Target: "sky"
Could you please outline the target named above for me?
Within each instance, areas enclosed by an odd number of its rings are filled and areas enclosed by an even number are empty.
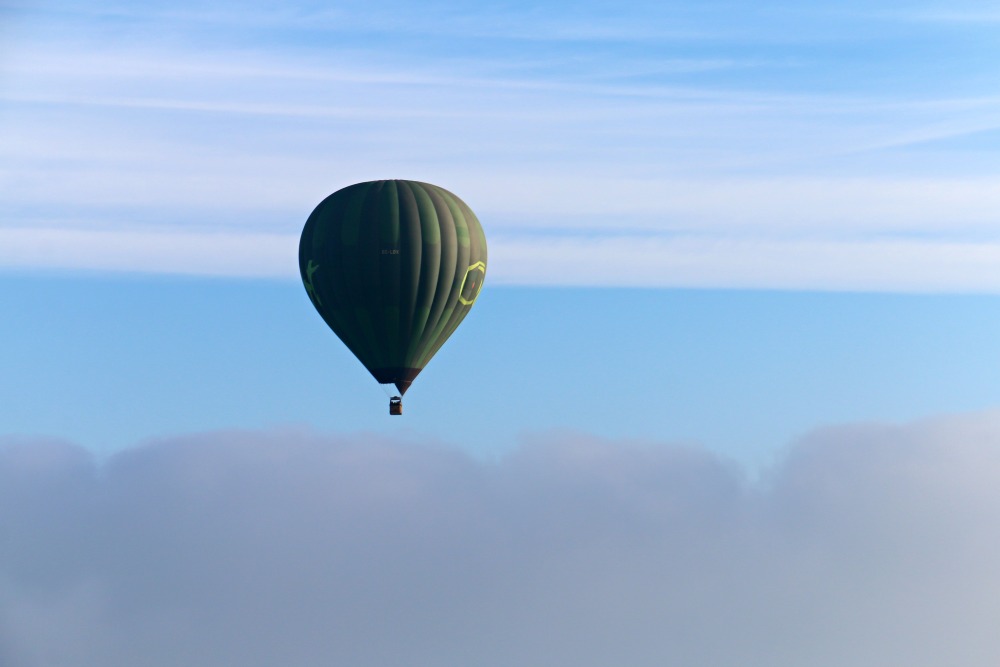
[[[470,665],[996,665],[1000,650],[987,620],[997,616],[1000,411],[1000,91],[996,84],[1000,6],[996,2],[409,3],[405,2],[0,2],[0,313],[0,644],[0,665]],[[477,212],[490,244],[486,285],[469,317],[407,393],[403,418],[388,418],[384,393],[316,315],[297,276],[297,242],[306,217],[325,195],[355,182],[386,178],[420,179],[453,190]]]

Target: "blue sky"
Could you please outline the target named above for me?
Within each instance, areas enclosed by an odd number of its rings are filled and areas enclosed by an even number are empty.
[[[994,2],[416,3],[397,1],[317,3],[12,2],[0,3],[0,382],[0,533],[15,537],[0,546],[0,662],[18,667],[58,664],[236,664],[342,664],[809,665],[877,664],[995,666],[1000,654],[989,619],[996,618],[1000,452],[1000,87],[1000,5]],[[488,280],[474,310],[407,394],[404,418],[389,418],[384,393],[314,313],[297,276],[296,247],[304,220],[321,198],[353,182],[384,178],[415,178],[453,190],[477,212],[490,242]]]
[[[1000,300],[990,295],[909,295],[747,291],[501,287],[485,292],[459,331],[408,392],[404,420],[388,420],[382,390],[319,320],[297,282],[148,276],[22,275],[6,277],[3,308],[18,315],[4,327],[17,352],[7,359],[10,381],[0,387],[0,419],[8,433],[67,438],[105,454],[153,437],[216,429],[309,426],[326,431],[388,433],[414,440],[431,437],[488,457],[510,450],[532,433],[556,431],[702,445],[752,468],[768,465],[794,439],[819,426],[856,421],[906,421],[936,414],[987,409],[1000,404],[994,369],[1000,368]]]
[[[8,3],[0,106],[5,138],[0,150],[0,261],[7,311],[20,314],[6,329],[7,349],[34,349],[47,329],[49,352],[18,356],[5,419],[11,432],[60,435],[112,450],[146,437],[198,428],[303,423],[343,429],[410,429],[455,441],[469,423],[496,423],[494,441],[510,444],[522,430],[573,428],[616,435],[700,441],[757,465],[792,437],[820,424],[863,419],[897,419],[993,405],[995,294],[1000,287],[1000,176],[995,159],[1000,100],[992,80],[998,10],[990,5],[731,3],[413,5],[406,3],[202,4]],[[491,259],[488,296],[415,389],[405,427],[364,411],[366,376],[297,295],[295,249],[303,220],[322,197],[351,182],[389,176],[440,182],[472,204],[488,231]],[[473,355],[479,405],[443,419],[462,377]],[[160,392],[140,410],[125,378],[142,378]],[[176,411],[155,407],[202,391],[216,397]],[[222,401],[231,378],[245,376],[242,401]],[[46,409],[41,386],[66,386],[63,399]],[[105,403],[88,404],[86,385],[107,383]],[[349,402],[348,418],[335,420],[325,408],[338,397]],[[63,306],[35,306],[43,292]]]

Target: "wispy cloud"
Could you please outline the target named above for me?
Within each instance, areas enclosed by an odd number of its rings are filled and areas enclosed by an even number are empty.
[[[744,236],[679,234],[553,235],[506,233],[492,237],[490,283],[512,285],[731,288],[843,291],[1000,293],[1000,242],[943,241],[935,239],[844,239],[756,238]],[[9,269],[69,269],[210,276],[297,278],[297,235],[227,230],[103,229],[65,227],[0,229],[0,263]]]
[[[491,245],[494,272],[490,279],[509,284],[588,285],[786,289],[845,291],[924,292],[999,292],[1000,280],[996,276],[1000,261],[1000,243],[943,242],[939,240],[906,239],[834,240],[773,239],[718,236],[693,236],[663,237],[634,235],[590,238],[500,238]]]
[[[63,443],[6,439],[0,447],[0,527],[8,537],[0,548],[0,651],[10,667],[39,667],[46,664],[315,664],[555,665],[664,664],[732,665],[955,664],[992,667],[1000,657],[991,621],[1000,611],[997,475],[1000,471],[1000,419],[989,412],[899,426],[861,425],[821,430],[792,445],[783,461],[758,486],[703,450],[650,443],[605,441],[578,434],[535,435],[502,460],[485,464],[441,446],[363,436],[335,437],[298,432],[214,433],[148,443],[99,463],[83,450]]]
[[[182,231],[77,229],[65,228],[24,228],[20,229],[0,229],[0,262],[9,268],[82,269],[146,273],[166,273],[186,275],[292,278],[296,274],[297,236],[241,232],[186,232]]]
[[[390,0],[378,2],[345,2],[334,8],[309,3],[281,6],[258,2],[222,3],[206,6],[151,3],[141,8],[119,2],[96,2],[85,5],[49,2],[47,8],[55,18],[68,22],[83,20],[97,21],[111,19],[126,20],[138,25],[182,25],[212,29],[227,34],[250,28],[263,29],[274,32],[349,33],[409,35],[422,39],[452,38],[550,42],[640,42],[658,40],[693,40],[718,38],[720,33],[700,22],[698,13],[685,8],[653,5],[631,12],[613,4],[593,3],[570,12],[571,7],[558,5],[527,7],[454,3],[428,3],[418,7]],[[22,10],[32,10],[34,6],[12,3]]]
[[[995,2],[958,3],[943,5],[928,4],[922,7],[918,7],[896,15],[910,21],[945,24],[967,24],[975,26],[982,26],[1000,22],[1000,9]]]
[[[630,46],[602,44],[644,22],[653,33],[673,24],[730,28],[679,8],[638,8],[617,22],[600,20],[609,8],[587,7],[572,21],[555,10],[430,7],[424,16],[386,2],[367,12],[347,4],[332,13],[318,7],[143,7],[107,3],[86,8],[55,3],[38,10],[22,9],[34,27],[12,41],[0,93],[7,135],[0,148],[0,194],[7,213],[0,226],[21,245],[29,227],[54,244],[47,256],[57,257],[83,233],[116,233],[143,247],[142,235],[179,236],[163,248],[188,248],[193,233],[233,239],[245,257],[257,234],[293,234],[313,205],[328,193],[353,181],[404,176],[441,183],[468,199],[502,247],[526,249],[533,240],[555,237],[569,249],[613,238],[607,255],[623,262],[606,275],[635,275],[624,253],[609,252],[621,239],[653,236],[649,247],[666,248],[658,265],[667,266],[678,235],[697,239],[702,249],[827,246],[820,254],[846,258],[845,245],[856,243],[859,258],[880,242],[910,248],[914,236],[949,257],[957,245],[982,257],[970,244],[995,242],[998,174],[989,136],[1000,128],[1000,102],[992,90],[925,85],[917,92],[872,86],[797,47],[761,49],[739,40],[721,39],[696,48],[633,33]],[[935,289],[994,288],[955,277],[937,285],[898,277],[911,271],[933,276],[921,262],[902,262],[893,279],[869,285],[920,284]],[[550,35],[552,44],[463,39],[434,41],[436,34],[478,35],[475,29],[499,35],[524,31]],[[764,6],[748,29],[775,17],[796,25],[824,14]],[[546,271],[518,260],[497,269],[515,283],[535,280]],[[696,273],[709,275],[733,256],[696,252],[706,262]],[[147,266],[200,266],[172,252]],[[747,287],[773,283],[773,276],[739,272]],[[858,274],[846,265],[830,284],[854,285]],[[273,36],[256,38],[250,26],[274,21]],[[736,263],[747,268],[760,263],[746,256]],[[829,89],[811,82],[829,75]]]

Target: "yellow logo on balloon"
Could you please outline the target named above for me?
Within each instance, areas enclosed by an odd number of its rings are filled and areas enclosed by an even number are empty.
[[[484,262],[480,261],[472,265],[468,268],[462,283],[459,293],[459,300],[462,304],[470,306],[475,302],[478,296],[484,282],[486,266]],[[473,291],[470,299],[467,299],[463,296],[470,276],[475,271],[480,272],[480,275],[473,277],[473,281],[469,286]]]

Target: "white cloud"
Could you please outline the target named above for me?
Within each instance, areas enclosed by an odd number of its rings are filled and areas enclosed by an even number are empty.
[[[346,6],[334,16],[319,9],[256,7],[234,16],[229,8],[129,8],[112,3],[84,9],[54,4],[13,33],[0,94],[6,138],[0,145],[0,196],[7,214],[0,222],[0,268],[79,268],[257,276],[295,275],[294,262],[278,267],[308,212],[323,196],[349,183],[390,176],[436,182],[460,194],[478,212],[496,249],[493,276],[516,284],[598,284],[956,291],[995,291],[1000,182],[991,148],[1000,101],[990,90],[950,88],[918,95],[848,89],[821,93],[788,74],[805,63],[777,52],[734,49],[728,41],[695,50],[589,51],[573,41],[614,40],[622,25],[598,21],[599,7],[570,22],[558,13],[509,11],[496,26],[482,13],[434,8],[411,26],[389,5],[369,14]],[[499,33],[542,31],[554,42],[523,48],[493,43],[465,56],[429,48],[418,34],[437,19],[444,34],[473,25]],[[289,31],[268,46],[235,35],[274,20]],[[350,38],[342,24],[400,38],[398,44]],[[650,8],[624,20],[672,23]],[[105,36],[110,15],[135,29]],[[224,270],[207,264],[215,251],[232,256]],[[318,20],[294,48],[284,41]],[[398,17],[375,30],[370,24],[391,13]],[[592,258],[595,270],[581,270],[583,258]],[[568,254],[550,261],[555,246]]]
[[[937,24],[956,24],[987,25],[1000,22],[1000,9],[995,2],[989,0],[985,2],[959,3],[951,3],[935,6],[929,3],[923,7],[917,7],[894,15],[904,20]]]
[[[1000,657],[993,621],[1000,612],[1000,540],[995,529],[1000,515],[1000,414],[986,413],[897,426],[861,425],[819,431],[792,446],[764,484],[750,486],[735,469],[702,450],[559,434],[532,437],[506,458],[487,464],[440,446],[398,443],[370,436],[336,437],[297,432],[216,433],[159,441],[121,452],[99,466],[82,450],[67,444],[7,439],[0,451],[0,654],[11,667],[75,664],[155,666],[185,664],[320,664],[546,665],[669,664],[839,667],[846,664],[994,666]]]
[[[287,278],[297,275],[297,236],[257,233],[196,232],[143,230],[100,230],[56,228],[30,228],[0,229],[0,264],[16,268],[57,269],[82,269],[147,273],[166,273],[190,275]]]
[[[683,235],[673,237],[641,234],[581,236],[502,234],[490,240],[490,283],[511,285],[804,289],[839,291],[932,292],[1000,292],[1000,243],[941,242],[917,239],[852,241]],[[83,270],[297,279],[297,234],[204,230],[181,231],[50,227],[0,229],[0,264],[10,269]]]
[[[573,238],[504,237],[491,243],[491,280],[511,284],[580,285],[796,289],[812,289],[838,291],[935,292],[1000,292],[1000,243],[963,243],[920,240],[827,240],[681,236],[674,238],[635,235],[615,237]]]

